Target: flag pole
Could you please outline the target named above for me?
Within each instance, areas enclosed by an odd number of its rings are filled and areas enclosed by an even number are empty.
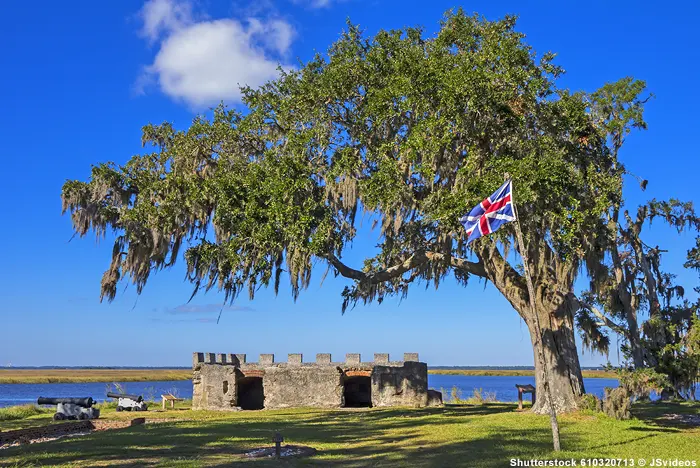
[[[534,289],[528,265],[528,260],[526,248],[524,243],[512,187],[511,188],[511,201],[515,218],[515,230],[521,256],[523,261],[523,265],[528,291],[531,312],[535,319],[535,324],[537,328],[537,341],[535,345],[544,376],[544,390],[546,401],[549,407],[550,420],[552,432],[554,451],[561,451],[559,432],[559,428],[556,411],[550,391],[548,366],[544,356],[543,348],[544,344],[542,330],[536,308],[535,303],[535,296]],[[511,179],[507,174],[505,179]]]

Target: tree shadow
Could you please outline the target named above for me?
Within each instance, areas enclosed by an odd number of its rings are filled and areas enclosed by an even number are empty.
[[[632,407],[631,412],[634,417],[652,426],[683,429],[697,428],[700,421],[700,403],[696,402],[671,402],[653,401],[651,402],[641,402],[635,403]],[[688,421],[693,419],[695,422]]]
[[[98,432],[84,437],[12,448],[3,451],[3,459],[11,462],[22,461],[39,465],[68,465],[87,466],[91,462],[111,466],[129,468],[137,466],[235,466],[242,463],[251,463],[255,466],[330,466],[357,467],[366,466],[405,467],[463,466],[489,468],[508,466],[511,458],[529,459],[553,457],[551,450],[551,435],[546,417],[518,413],[514,418],[500,416],[516,412],[513,404],[487,404],[482,406],[460,405],[419,409],[395,408],[363,410],[320,410],[316,409],[262,412],[200,414],[201,419],[142,425],[122,430]],[[271,437],[279,429],[287,443],[317,448],[317,454],[311,458],[283,460],[241,459],[243,453],[254,448],[272,446]],[[626,444],[628,440],[588,448],[575,428],[576,422],[561,421],[563,442],[567,450],[598,450],[600,455],[613,454],[606,447]],[[641,434],[636,440],[652,437],[656,434]]]

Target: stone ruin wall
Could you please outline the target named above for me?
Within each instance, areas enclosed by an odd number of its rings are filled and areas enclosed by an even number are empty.
[[[255,378],[262,378],[262,391],[264,395],[264,409],[295,407],[339,408],[345,406],[345,383],[365,377],[361,382],[370,382],[371,407],[404,406],[422,407],[428,405],[427,374],[427,364],[418,362],[418,353],[404,353],[404,361],[389,361],[389,354],[375,354],[373,362],[362,362],[359,354],[347,354],[344,362],[332,362],[330,354],[317,354],[315,363],[304,363],[301,354],[289,354],[287,362],[275,363],[273,354],[261,354],[258,362],[246,362],[246,354],[193,353],[193,409],[224,410],[241,410],[239,402],[239,387]],[[241,393],[241,399],[249,398]]]

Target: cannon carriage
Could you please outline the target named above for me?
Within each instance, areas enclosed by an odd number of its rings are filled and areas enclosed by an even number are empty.
[[[115,393],[109,392],[105,396],[118,400],[116,411],[147,411],[147,404],[143,401],[143,397],[139,395],[127,394]]]
[[[57,409],[52,418],[57,421],[62,420],[86,420],[99,418],[100,410],[92,407],[95,402],[91,397],[79,398],[63,398],[39,397],[37,401],[37,405],[56,405]]]

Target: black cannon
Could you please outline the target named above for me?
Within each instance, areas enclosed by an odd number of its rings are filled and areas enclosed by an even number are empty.
[[[116,410],[119,411],[147,411],[147,404],[143,401],[143,397],[139,395],[127,394],[122,394],[109,392],[105,395],[110,398],[118,399]]]
[[[127,394],[122,394],[110,392],[105,395],[110,398],[125,398],[133,400],[138,402],[142,402],[143,401],[143,397],[139,395]]]
[[[43,405],[50,405],[67,404],[71,404],[86,408],[90,408],[94,404],[94,400],[90,397],[80,398],[59,398],[39,397],[36,404]]]
[[[54,420],[77,419],[81,420],[94,419],[98,418],[100,411],[92,406],[95,402],[92,397],[80,398],[61,398],[39,397],[37,401],[37,405],[57,405],[57,410],[53,417]]]

